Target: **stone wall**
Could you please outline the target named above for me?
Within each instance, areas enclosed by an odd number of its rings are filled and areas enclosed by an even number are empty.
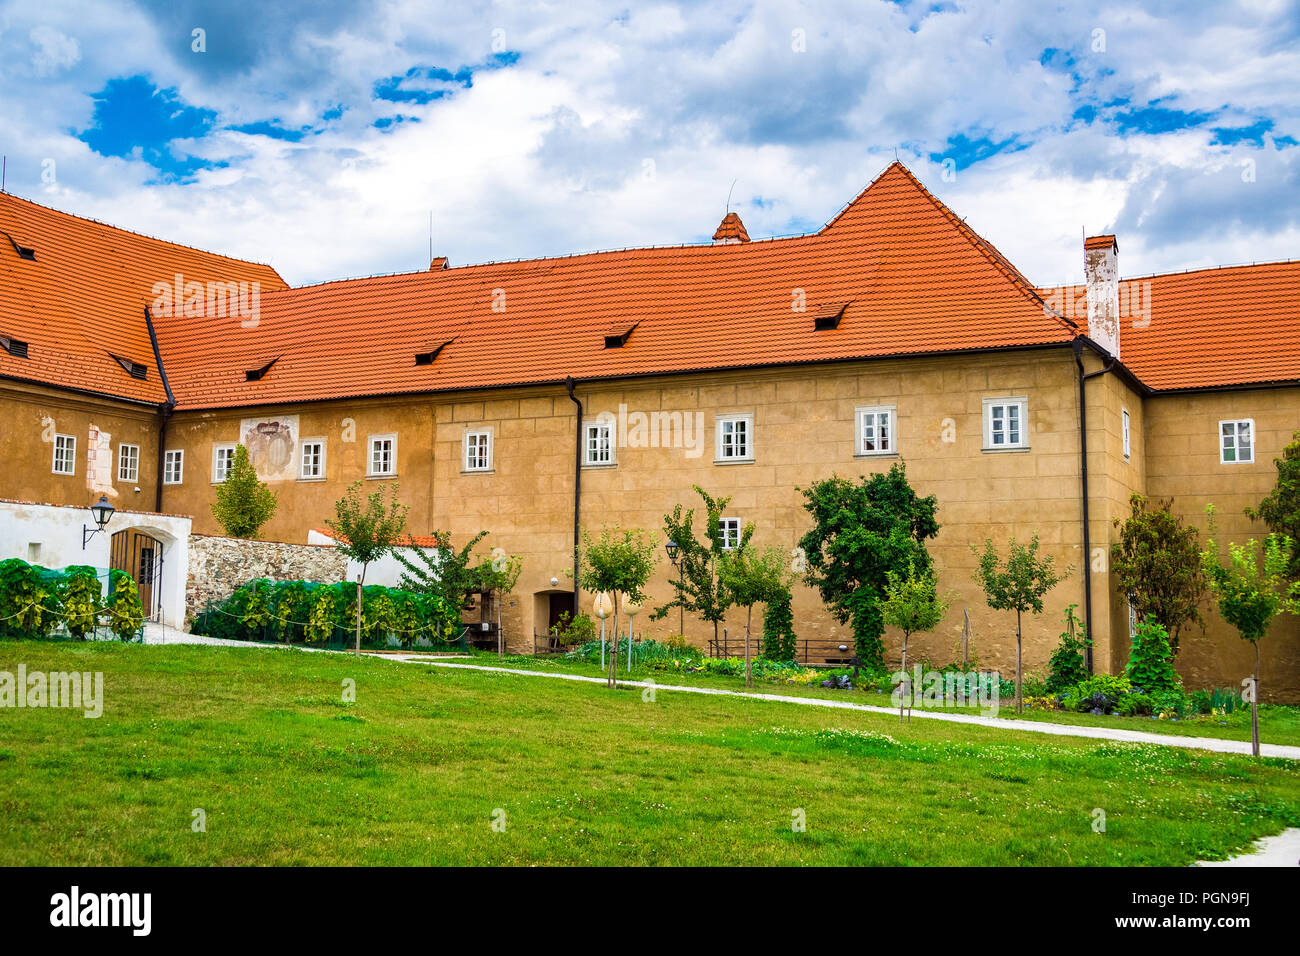
[[[206,535],[191,535],[189,541],[189,570],[186,588],[187,617],[192,618],[211,600],[227,597],[242,584],[261,578],[326,582],[338,582],[345,579],[347,558],[332,546],[263,541]]]

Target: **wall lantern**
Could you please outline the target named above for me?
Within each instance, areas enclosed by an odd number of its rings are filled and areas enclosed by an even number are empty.
[[[674,541],[670,540],[665,543],[665,548],[672,564],[676,566],[678,558],[678,553],[679,545]]]
[[[97,528],[91,529],[83,523],[83,550],[85,550],[88,542],[94,535],[105,529],[109,522],[115,510],[105,496],[101,495],[100,500],[89,508],[96,522]]]

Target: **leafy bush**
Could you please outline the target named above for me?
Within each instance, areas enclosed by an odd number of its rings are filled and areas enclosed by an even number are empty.
[[[1059,694],[1076,684],[1088,678],[1085,655],[1086,650],[1091,644],[1085,626],[1074,613],[1076,605],[1070,605],[1066,610],[1066,629],[1060,636],[1060,642],[1049,660],[1045,689],[1047,694]],[[1027,694],[1034,693],[1026,689]]]
[[[18,559],[0,560],[0,637],[27,638],[47,638],[62,623],[70,636],[80,639],[93,635],[99,625],[104,622],[119,637],[126,641],[138,633],[143,622],[143,611],[134,581],[122,571],[111,571],[109,577],[110,591],[107,601],[102,600],[98,572],[91,566],[74,565],[60,571],[29,564]]]
[[[1133,693],[1133,686],[1127,677],[1099,674],[1080,682],[1060,696],[1063,709],[1079,712],[1089,712],[1095,714],[1111,714],[1123,699]]]
[[[1131,653],[1125,672],[1132,684],[1150,693],[1178,690],[1181,694],[1181,682],[1173,666],[1173,654],[1166,629],[1155,620],[1154,616],[1149,615],[1136,627]]]
[[[561,645],[584,645],[596,639],[597,628],[594,620],[584,612],[573,616],[570,612],[564,612],[560,614],[557,624],[551,628],[551,632],[557,639]]]
[[[796,655],[797,645],[797,638],[795,634],[791,604],[792,598],[789,588],[785,588],[765,606],[763,623],[762,656],[771,661],[793,661]]]
[[[109,576],[109,593],[104,610],[106,617],[105,622],[114,635],[123,641],[130,640],[142,629],[144,618],[143,609],[137,585],[132,576],[119,570],[112,570]]]

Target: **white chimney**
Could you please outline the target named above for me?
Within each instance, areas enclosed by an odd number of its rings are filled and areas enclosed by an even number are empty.
[[[1119,284],[1117,262],[1117,243],[1114,235],[1085,237],[1084,245],[1088,330],[1089,337],[1116,358],[1120,356]]]

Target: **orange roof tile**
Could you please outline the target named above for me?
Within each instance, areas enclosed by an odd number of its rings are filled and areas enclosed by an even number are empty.
[[[34,261],[20,256],[9,241],[0,240],[0,335],[29,343],[27,359],[17,358],[0,349],[0,375],[151,403],[166,399],[144,317],[155,281],[173,282],[177,273],[192,281],[258,281],[263,289],[282,289],[286,286],[274,269],[152,238],[51,209],[6,193],[0,193],[0,228],[18,244],[35,250]],[[113,354],[148,367],[145,380],[134,378],[113,358]]]
[[[358,396],[562,381],[565,377],[598,378],[957,350],[1070,342],[1072,325],[1047,314],[1030,283],[895,162],[819,233],[744,243],[637,249],[333,282],[263,295],[256,329],[225,320],[160,320],[155,323],[171,381],[182,408],[241,406]],[[834,330],[813,331],[813,316],[851,302]],[[606,349],[604,337],[635,325],[637,329],[622,348]],[[414,356],[451,339],[432,364],[416,366]],[[279,357],[264,379],[248,383],[243,372]]]
[[[1105,249],[1113,247],[1118,248],[1116,237],[1113,235],[1099,235],[1097,236],[1085,237],[1084,246],[1085,250]]]

